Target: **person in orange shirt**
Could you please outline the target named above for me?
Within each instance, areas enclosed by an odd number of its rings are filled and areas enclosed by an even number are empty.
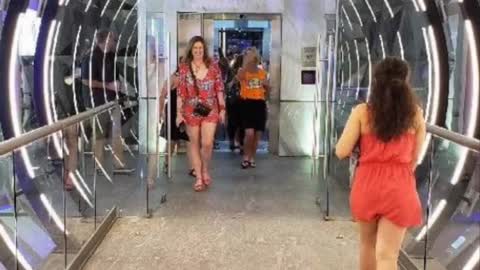
[[[243,65],[239,70],[237,74],[237,78],[240,82],[241,87],[240,94],[241,102],[240,111],[242,127],[245,131],[244,155],[241,165],[243,169],[252,168],[256,168],[255,157],[258,143],[265,128],[267,117],[267,113],[266,98],[269,87],[266,71],[259,68],[260,58],[256,48],[248,48],[245,53]]]

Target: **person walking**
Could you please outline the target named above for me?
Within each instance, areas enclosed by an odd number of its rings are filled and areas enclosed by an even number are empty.
[[[367,103],[359,105],[352,110],[343,133],[336,146],[336,155],[341,159],[349,157],[357,144],[360,148],[360,156],[358,166],[355,171],[354,180],[350,197],[350,204],[353,217],[359,225],[360,237],[360,270],[388,270],[397,269],[397,261],[402,242],[407,228],[420,225],[422,221],[422,211],[420,201],[417,193],[414,173],[426,132],[425,122],[422,111],[419,107],[409,82],[409,65],[401,59],[389,57],[379,63],[375,68],[370,98]]]
[[[241,116],[242,128],[245,129],[245,139],[243,160],[240,166],[244,169],[256,167],[255,157],[259,141],[261,137],[262,133],[265,129],[267,118],[267,108],[266,99],[269,88],[267,71],[259,68],[260,58],[256,48],[253,47],[246,50],[243,61],[243,67],[238,70],[237,78],[240,82],[241,88],[240,92],[241,102]]]
[[[208,54],[208,48],[203,38],[199,36],[195,36],[190,41],[186,51],[184,63],[180,65],[179,72],[179,80],[177,104],[177,113],[176,122],[177,126],[185,123],[189,139],[190,155],[193,167],[196,174],[196,180],[193,186],[195,191],[202,191],[211,184],[212,180],[209,170],[210,163],[212,155],[214,136],[218,122],[224,122],[225,116],[224,86],[220,70],[217,64],[212,61]]]

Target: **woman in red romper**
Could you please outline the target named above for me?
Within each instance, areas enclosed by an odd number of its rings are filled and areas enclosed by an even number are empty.
[[[416,188],[414,172],[416,167],[419,152],[423,143],[426,132],[422,111],[418,106],[413,92],[409,84],[409,68],[406,62],[397,58],[387,58],[378,64],[375,69],[373,83],[369,100],[366,104],[362,104],[353,109],[342,135],[336,147],[336,154],[340,159],[347,158],[358,143],[360,147],[360,155],[359,164],[355,172],[355,176],[350,197],[350,204],[353,217],[359,225],[360,235],[360,270],[387,270],[397,269],[397,260],[400,248],[407,228],[420,225],[422,221],[422,211]]]
[[[213,144],[216,126],[219,121],[224,122],[225,116],[225,104],[223,92],[224,88],[220,70],[217,64],[212,62],[211,58],[208,55],[208,50],[205,42],[203,38],[199,36],[195,36],[190,40],[185,57],[184,63],[179,66],[179,84],[178,88],[179,94],[177,98],[177,126],[186,123],[187,132],[190,142],[188,146],[192,164],[196,177],[196,181],[193,187],[195,191],[202,191],[211,184],[211,177],[209,171],[209,164],[212,156]],[[200,102],[211,109],[210,113],[206,116],[201,116],[193,112],[198,102]]]

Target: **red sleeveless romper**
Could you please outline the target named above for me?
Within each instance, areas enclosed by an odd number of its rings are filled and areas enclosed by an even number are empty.
[[[407,132],[403,135],[387,143],[382,142],[375,135],[370,133],[361,135],[360,142],[360,157],[359,164],[355,172],[354,181],[350,197],[350,204],[353,217],[356,221],[367,222],[376,221],[384,217],[400,227],[411,227],[421,225],[422,221],[422,213],[420,201],[416,189],[416,182],[414,173],[411,167],[413,157],[412,155],[415,145],[415,134]]]

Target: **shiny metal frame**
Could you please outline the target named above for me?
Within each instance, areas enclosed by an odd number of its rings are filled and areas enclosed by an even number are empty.
[[[171,69],[170,71],[171,63],[170,40],[170,32],[166,32],[166,47],[167,45],[166,51],[167,55],[166,72],[167,94],[167,98],[168,102],[167,107],[167,113],[166,118],[171,119],[171,104],[170,100],[171,94],[170,88],[171,84],[170,77],[171,79]],[[167,130],[167,141],[168,151],[167,155],[168,165],[168,178],[172,178],[172,142],[171,135],[172,125],[176,125],[176,123],[172,123],[172,121],[168,121]]]
[[[324,217],[327,221],[329,218],[329,178],[328,178],[330,158],[330,126],[333,124],[330,118],[332,105],[330,104],[332,101],[332,93],[331,88],[333,84],[334,68],[334,58],[331,54],[335,54],[334,47],[335,46],[333,33],[327,33],[326,38],[322,40],[319,34],[317,38],[316,85],[316,91],[314,97],[314,124],[313,129],[314,135],[313,156],[312,154],[314,170],[313,176],[317,178],[318,165],[316,160],[321,157],[323,158],[322,176],[321,181],[325,181],[326,187],[325,191],[326,201],[325,210],[326,212]],[[323,147],[323,153],[319,154],[318,148],[320,145],[320,140]],[[317,199],[317,204],[321,204],[321,194]],[[319,117],[323,118],[319,121],[319,125],[317,128],[317,118]],[[321,104],[324,105],[323,116]],[[323,49],[322,45],[326,45],[326,49]],[[323,134],[319,133],[323,127]],[[326,77],[326,82],[324,81],[324,77]],[[325,65],[327,66],[326,71],[325,70]],[[326,74],[321,73],[326,72]]]
[[[428,132],[437,137],[453,142],[457,144],[465,147],[477,152],[480,152],[480,140],[469,137],[466,136],[455,132],[453,132],[441,127],[428,124],[426,124]]]
[[[115,205],[109,212],[105,218],[90,238],[86,242],[82,247],[77,255],[73,259],[71,263],[67,266],[66,270],[71,270],[82,269],[92,255],[115,223],[118,218],[118,210]]]
[[[0,143],[0,156],[7,154],[16,150],[22,147],[32,143],[37,140],[53,134],[70,126],[91,118],[106,111],[115,107],[119,105],[116,101],[113,101],[108,103],[90,110],[84,112],[74,116],[61,120],[50,125],[39,128],[23,134],[21,136],[9,139]]]

